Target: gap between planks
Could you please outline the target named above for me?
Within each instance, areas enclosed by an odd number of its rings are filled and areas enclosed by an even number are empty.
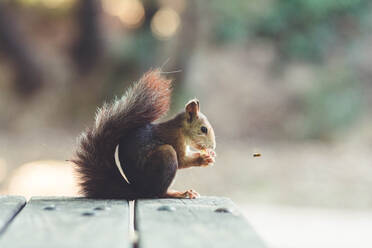
[[[3,235],[10,224],[17,216],[22,210],[25,206],[26,206],[27,202],[26,200],[23,205],[19,207],[19,208],[7,222],[5,222],[3,227],[1,228],[0,226],[0,236]]]
[[[134,248],[138,248],[138,244],[139,236],[138,232],[136,228],[135,221],[135,209],[136,201],[134,200],[130,200],[129,202],[128,200],[129,208],[129,212],[128,210],[129,216],[129,234],[130,242],[132,243],[133,247]]]

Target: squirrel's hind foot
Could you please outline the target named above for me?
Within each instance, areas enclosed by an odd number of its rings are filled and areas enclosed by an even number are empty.
[[[169,190],[161,197],[166,198],[187,198],[192,199],[199,198],[200,196],[200,194],[195,191],[191,189],[184,192],[182,192],[174,190]]]

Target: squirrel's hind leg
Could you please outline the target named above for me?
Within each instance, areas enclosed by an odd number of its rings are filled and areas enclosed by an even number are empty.
[[[141,178],[144,180],[139,183],[137,187],[144,197],[151,197],[174,198],[188,198],[192,199],[196,198],[200,196],[196,191],[192,190],[188,190],[184,192],[181,192],[173,190],[168,190],[175,176],[176,172],[178,168],[177,156],[176,152],[172,146],[168,145],[161,145],[148,157],[144,167],[144,174]]]
[[[167,191],[175,176],[177,169],[178,169],[177,156],[176,152],[172,146],[168,145],[161,145],[148,157],[144,167],[144,174],[141,178],[144,180],[139,185],[139,192],[143,193],[144,197],[160,197],[164,195]]]

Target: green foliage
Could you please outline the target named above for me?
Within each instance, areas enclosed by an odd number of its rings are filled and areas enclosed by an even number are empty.
[[[370,0],[294,0],[258,1],[235,0],[231,2],[229,1],[218,0],[212,2],[212,6],[215,12],[213,16],[212,24],[214,32],[214,36],[217,41],[224,42],[246,39],[251,35],[263,37],[273,41],[278,48],[282,56],[289,58],[293,57],[308,60],[319,60],[326,56],[326,51],[337,43],[338,44],[350,41],[366,20],[366,17],[372,9]]]
[[[301,57],[305,59],[322,59],[326,52],[336,41],[340,42],[351,39],[354,32],[345,32],[345,29],[358,29],[361,24],[362,18],[370,8],[368,0],[279,0],[274,4],[269,14],[263,18],[256,28],[257,33],[269,38],[277,40],[277,44],[281,52],[285,55],[290,56]]]
[[[327,71],[318,81],[314,90],[309,92],[305,99],[305,110],[306,116],[305,121],[307,138],[320,138],[327,139],[337,132],[341,131],[350,126],[358,119],[362,111],[363,101],[362,92],[358,78],[354,75],[350,74],[345,70],[341,71],[331,72]]]
[[[244,38],[248,35],[248,24],[246,19],[246,15],[249,11],[248,2],[250,1],[237,1],[236,4],[232,4],[227,1],[218,0],[216,1],[211,1],[212,7],[215,12],[213,26],[213,32],[217,41],[225,42],[228,41]]]
[[[252,31],[252,26],[263,13],[261,13],[267,9],[266,5],[266,1],[254,0],[235,0],[231,1],[219,0],[208,1],[208,6],[212,11],[210,23],[212,26],[212,31],[216,42],[230,42],[242,40],[246,40],[249,36]]]

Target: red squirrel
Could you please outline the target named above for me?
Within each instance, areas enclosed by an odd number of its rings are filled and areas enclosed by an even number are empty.
[[[177,170],[194,166],[207,166],[213,164],[215,160],[215,155],[214,151],[216,146],[214,131],[206,116],[201,113],[199,101],[195,99],[189,101],[186,105],[184,110],[168,121],[156,124],[153,122],[165,115],[169,109],[171,94],[171,81],[163,76],[160,70],[156,69],[145,73],[140,80],[132,85],[122,97],[109,104],[104,104],[97,112],[94,126],[82,133],[78,139],[78,147],[73,161],[80,180],[81,191],[85,196],[93,198],[117,198],[128,199],[160,197],[185,198],[195,198],[200,195],[192,189],[182,192],[168,189],[175,177]],[[189,154],[188,147],[194,148],[199,151]]]

